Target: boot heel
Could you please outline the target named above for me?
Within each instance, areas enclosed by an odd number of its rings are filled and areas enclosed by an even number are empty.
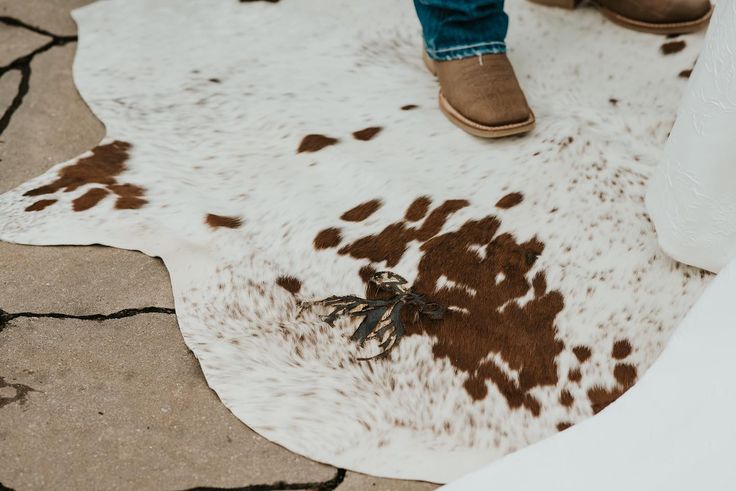
[[[562,8],[569,9],[575,9],[582,0],[528,0],[532,2],[543,5]]]

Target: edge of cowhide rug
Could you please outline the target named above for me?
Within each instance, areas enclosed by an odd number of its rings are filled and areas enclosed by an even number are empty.
[[[162,257],[171,274],[180,329],[214,391],[236,416],[266,438],[313,459],[375,475],[443,482],[564,429],[604,409],[633,384],[658,356],[671,332],[705,287],[710,277],[667,259],[659,250],[643,201],[647,180],[659,158],[686,81],[679,74],[693,66],[701,40],[700,34],[669,39],[621,30],[587,7],[575,12],[551,10],[524,2],[509,2],[511,57],[540,123],[527,137],[491,142],[471,138],[448,123],[436,108],[437,82],[421,67],[419,28],[409,1],[286,0],[278,2],[111,0],[76,10],[81,40],[74,70],[81,95],[107,127],[107,137],[95,148],[0,196],[0,239],[28,244],[104,244]],[[330,309],[312,302],[332,296],[381,297],[366,284],[381,269],[403,276],[416,294],[447,309],[442,320],[431,319],[407,308],[402,318],[405,333],[385,357],[361,361],[381,351],[374,339],[361,346],[350,340],[361,319],[340,317],[331,326],[323,320]]]

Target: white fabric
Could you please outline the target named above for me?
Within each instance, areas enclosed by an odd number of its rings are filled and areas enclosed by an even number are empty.
[[[733,463],[736,446],[736,426],[733,422],[733,408],[736,403],[736,393],[732,380],[736,365],[733,349],[736,344],[736,304],[733,300],[736,289],[736,260],[720,273],[675,333],[662,355],[638,383],[616,402],[600,414],[557,435],[509,456],[442,488],[447,491],[497,490],[510,491],[552,490],[581,491],[635,490],[657,491],[732,490],[736,488],[736,467]]]
[[[705,46],[690,79],[690,84],[666,148],[666,157],[652,178],[647,197],[647,206],[656,227],[661,247],[670,255],[680,261],[716,272],[729,262],[736,252],[736,1],[728,0],[719,3],[710,26]]]

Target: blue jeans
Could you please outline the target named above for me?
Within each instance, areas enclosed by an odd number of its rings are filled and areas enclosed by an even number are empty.
[[[416,10],[422,26],[426,50],[430,58],[440,61],[458,59],[492,53],[502,53],[506,52],[505,39],[508,28],[508,17],[503,10],[504,0],[414,0]]]

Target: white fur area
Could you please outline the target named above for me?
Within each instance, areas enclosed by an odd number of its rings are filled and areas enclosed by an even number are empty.
[[[199,359],[208,382],[235,416],[264,436],[312,459],[374,475],[445,482],[557,432],[559,422],[575,423],[593,415],[586,391],[595,386],[615,387],[612,347],[617,340],[629,339],[634,351],[625,359],[641,375],[662,350],[670,334],[709,282],[698,270],[677,265],[660,252],[643,203],[647,179],[660,157],[686,82],[677,73],[693,66],[702,39],[699,35],[684,36],[686,48],[666,57],[658,50],[667,39],[616,28],[590,7],[569,13],[514,0],[507,2],[511,19],[510,56],[539,123],[529,136],[489,142],[470,137],[450,124],[437,109],[437,82],[422,67],[420,31],[410,1],[283,0],[279,3],[194,0],[108,0],[75,11],[81,38],[74,71],[80,93],[107,128],[106,142],[120,139],[133,145],[120,181],[145,187],[147,204],[138,210],[116,210],[111,196],[89,210],[73,213],[70,202],[87,189],[52,195],[60,201],[39,212],[23,211],[36,200],[22,193],[55,180],[60,166],[0,197],[0,239],[29,244],[104,244],[162,256],[171,274],[179,323],[185,341]],[[565,307],[556,318],[557,337],[566,346],[556,358],[558,384],[531,389],[542,408],[538,418],[522,407],[512,408],[490,380],[486,399],[474,401],[463,386],[468,374],[432,354],[433,336],[406,336],[386,361],[359,362],[349,337],[356,325],[343,320],[331,329],[312,309],[299,315],[298,301],[275,281],[281,274],[301,279],[301,301],[365,291],[357,271],[368,262],[312,246],[316,234],[329,227],[341,227],[344,245],[400,221],[410,203],[426,194],[436,206],[449,199],[467,199],[471,205],[450,216],[442,232],[457,230],[465,221],[495,215],[519,243],[537,237],[546,247],[527,277],[544,270],[548,289],[562,293]],[[393,270],[412,281],[423,253],[414,241]],[[339,219],[346,210],[375,198],[384,205],[366,220],[355,224]],[[303,137],[316,132],[341,140],[315,153],[295,153]],[[241,228],[211,228],[203,221],[208,213],[242,218]],[[522,192],[524,202],[506,211],[493,206],[502,196]],[[353,140],[350,133],[377,125],[384,129],[370,141]],[[576,344],[591,347],[592,358],[580,365],[572,352]],[[569,408],[559,404],[560,390],[568,390],[575,400]],[[572,384],[566,374],[580,366],[583,380]]]

